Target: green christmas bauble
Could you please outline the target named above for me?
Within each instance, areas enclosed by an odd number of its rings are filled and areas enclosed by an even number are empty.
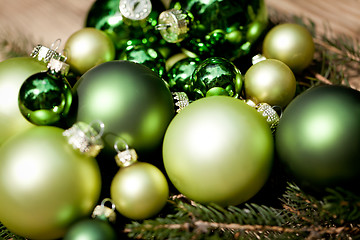
[[[73,222],[90,214],[99,197],[101,186],[100,172],[96,160],[81,154],[73,149],[62,134],[63,130],[59,128],[50,126],[36,126],[22,132],[9,140],[0,147],[0,221],[11,231],[18,235],[33,239],[54,239],[62,237]]]
[[[288,23],[280,24],[272,28],[267,34],[263,42],[263,53],[265,57],[273,59],[277,59],[283,62],[289,66],[295,73],[299,73],[304,69],[309,66],[313,59],[315,48],[313,39],[309,31],[304,27],[300,25],[296,24]]]
[[[38,72],[46,70],[46,64],[29,57],[18,57],[16,58],[11,58],[0,62],[0,133],[0,145],[10,137],[32,126],[34,126],[24,118],[21,113],[18,106],[18,98],[19,90],[24,81],[30,76]]]
[[[360,154],[360,92],[349,88],[338,86],[322,86],[320,87],[315,87],[304,92],[295,98],[284,111],[276,132],[276,148],[280,159],[293,175],[301,182],[305,185],[310,185],[318,187],[327,187],[335,185],[355,185],[358,190],[358,184],[360,173],[360,162],[359,158]]]
[[[37,125],[53,125],[59,123],[64,120],[69,112],[72,101],[72,94],[70,85],[65,78],[53,75],[49,72],[42,72],[32,75],[24,81],[19,90],[19,109],[23,116],[29,121]]]
[[[284,107],[294,98],[296,89],[296,80],[294,75],[290,68],[285,64],[278,60],[272,59],[268,59],[259,62],[253,65],[249,68],[245,74],[244,86],[246,98],[250,99],[256,103],[267,103],[271,105],[275,105],[280,107]]]
[[[71,67],[73,71],[81,75],[83,74],[91,68],[102,63],[109,61],[114,60],[115,56],[115,49],[113,44],[110,38],[102,31],[95,28],[89,28],[91,27],[81,29],[72,34],[67,40],[64,47],[68,57],[67,62]]]
[[[106,221],[98,219],[83,219],[85,220],[80,220],[80,221],[71,226],[69,230],[64,237],[63,240],[115,240],[117,239],[115,231],[113,227]]]
[[[169,195],[169,190],[166,178],[160,170],[153,165],[145,162],[136,162],[129,166],[120,168],[120,169],[115,176],[111,184],[111,197],[115,204],[117,211],[128,218],[135,219],[146,219],[151,217],[160,212],[166,203]]]
[[[213,96],[196,100],[176,115],[170,124],[165,134],[163,146],[163,159],[166,172],[174,186],[183,194],[195,201],[202,203],[214,203],[222,205],[237,205],[253,197],[262,187],[270,174],[273,157],[273,138],[267,123],[257,111],[242,101],[228,96]]]
[[[112,149],[118,137],[124,139],[128,144],[139,152],[146,151],[152,151],[160,146],[166,129],[174,114],[174,105],[171,93],[163,80],[154,72],[147,67],[140,64],[128,61],[111,61],[93,68],[83,75],[74,86],[74,112],[76,121],[89,122],[96,120],[102,121],[105,125],[103,137],[106,149]]]
[[[206,59],[197,66],[192,75],[192,85],[191,92],[189,98],[197,99],[208,96],[221,95],[231,96],[236,98],[239,97],[240,93],[242,89],[243,81],[241,73],[233,63],[226,59],[218,57],[212,57]]]
[[[125,60],[134,62],[142,64],[146,66],[155,72],[161,77],[164,77],[166,74],[165,59],[161,54],[160,52],[153,48],[144,46],[145,45],[131,45],[133,46],[128,46],[122,53],[119,58],[119,60]]]

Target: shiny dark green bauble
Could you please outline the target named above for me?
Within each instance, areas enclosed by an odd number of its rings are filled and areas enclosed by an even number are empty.
[[[138,151],[151,151],[160,146],[166,129],[174,114],[174,106],[171,93],[163,80],[157,74],[147,67],[140,64],[128,61],[112,61],[100,65],[93,68],[84,74],[74,86],[74,112],[76,121],[90,122],[96,120],[102,121],[105,125],[103,138],[105,142],[105,147],[112,150],[116,140],[120,137],[127,142],[127,144]]]
[[[122,53],[119,58],[119,60],[125,60],[134,62],[142,64],[146,66],[155,72],[161,77],[164,77],[166,73],[165,60],[163,56],[160,52],[153,48],[142,45],[131,45],[126,48]]]
[[[237,98],[240,94],[242,88],[243,82],[242,77],[240,72],[234,64],[226,59],[218,57],[212,57],[207,59],[200,63],[194,71],[192,76],[192,80],[193,84],[189,98],[197,99],[202,98],[208,96],[220,95],[224,95],[233,97]]]
[[[72,226],[71,227],[64,237],[63,240],[115,240],[117,239],[115,231],[113,227],[106,221],[98,219],[87,219],[79,221]]]
[[[358,186],[360,171],[360,92],[350,88],[338,86],[323,86],[319,87],[315,87],[304,92],[293,100],[284,111],[276,132],[276,148],[280,159],[293,175],[301,182],[305,185],[309,185],[319,187],[327,187],[335,185],[342,185],[347,186],[354,184],[358,190]]]
[[[199,58],[193,58],[187,57],[176,62],[168,71],[168,79],[169,87],[172,92],[184,92],[188,94],[188,96],[191,92],[192,84],[192,75],[196,68],[200,63],[201,62]]]
[[[20,88],[18,96],[18,102],[20,111],[25,118],[32,123],[38,125],[54,125],[65,119],[69,112],[72,101],[72,94],[70,85],[65,78],[53,75],[49,72],[41,72],[33,75],[26,79]]]

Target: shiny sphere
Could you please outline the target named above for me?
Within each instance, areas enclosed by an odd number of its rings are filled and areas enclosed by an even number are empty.
[[[323,86],[319,87],[315,87],[304,92],[295,98],[284,111],[276,132],[276,148],[280,159],[289,170],[289,172],[305,185],[323,188],[338,185],[348,186],[354,184],[359,191],[360,161],[360,92],[353,89],[339,86]]]
[[[83,75],[78,81],[73,88],[74,92],[74,108],[76,121],[89,122],[96,120],[102,121],[105,125],[103,138],[107,149],[113,149],[114,144],[120,136],[127,144],[138,151],[151,151],[161,146],[163,136],[168,125],[174,115],[174,105],[171,93],[163,80],[154,72],[148,68],[140,64],[128,61],[111,61],[95,67]]]
[[[100,30],[93,28],[84,28],[77,31],[70,36],[67,40],[64,48],[66,52],[68,57],[67,62],[71,67],[72,70],[81,75],[83,74],[91,68],[102,63],[113,60],[115,56],[115,48],[111,39],[105,33]]]
[[[30,76],[36,73],[46,70],[46,64],[38,61],[38,60],[28,57],[19,57],[15,58],[11,58],[4,61],[0,62],[0,133],[0,145],[10,137],[32,126],[34,126],[24,118],[21,113],[18,106],[18,98],[19,90],[23,82]]]
[[[217,57],[211,57],[203,61],[197,66],[192,75],[192,85],[191,92],[188,97],[195,100],[204,97],[208,95],[214,96],[215,95],[224,95],[234,97],[238,97],[240,93],[242,88],[243,80],[240,72],[234,64],[228,60],[223,58]]]
[[[284,107],[294,98],[296,89],[296,80],[294,75],[290,68],[285,64],[278,60],[272,59],[268,59],[259,62],[253,65],[249,68],[245,74],[244,86],[246,98],[250,99],[256,103],[267,103],[273,106],[275,105],[280,107]]]
[[[116,240],[116,234],[114,228],[107,222],[103,220],[97,219],[83,219],[85,220],[80,220],[80,221],[71,226],[69,230],[64,237],[63,240]]]
[[[111,184],[111,199],[114,201],[117,211],[127,218],[140,220],[149,218],[160,212],[165,205],[169,196],[169,190],[167,180],[161,171],[153,165],[145,162],[137,162],[127,167],[122,167],[115,176]]]
[[[99,198],[101,186],[101,178],[99,168],[95,159],[85,156],[74,150],[62,135],[63,129],[49,126],[34,126],[10,139],[0,147],[0,221],[11,231],[18,235],[32,239],[54,239],[62,237],[73,222],[90,214]]]
[[[33,75],[26,79],[20,88],[19,93],[19,109],[23,116],[29,121],[37,125],[52,125],[58,123],[66,118],[69,112],[72,101],[72,94],[70,85],[65,78],[59,77],[47,72],[41,72]]]
[[[230,205],[236,205],[248,200],[256,194],[266,182],[271,170],[273,155],[273,138],[269,127],[266,122],[258,112],[241,100],[226,96],[213,96],[200,99],[193,102],[174,117],[166,132],[163,145],[163,159],[166,172],[174,186],[183,194],[192,200],[202,203],[214,203],[225,206]]]
[[[283,62],[289,66],[295,73],[299,73],[304,69],[309,66],[313,59],[315,48],[313,39],[309,31],[304,27],[300,25],[296,24],[288,23],[284,23],[286,24],[281,24],[274,27],[267,33],[263,42],[263,54],[266,58],[277,59]]]

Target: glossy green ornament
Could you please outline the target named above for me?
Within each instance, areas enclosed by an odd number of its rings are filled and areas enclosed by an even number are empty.
[[[32,126],[34,126],[24,118],[21,113],[18,106],[18,98],[19,90],[23,82],[30,76],[36,73],[46,70],[46,64],[29,57],[18,57],[16,58],[11,58],[0,62],[0,133],[0,145],[10,137]]]
[[[90,214],[100,195],[101,179],[99,168],[95,159],[81,154],[73,149],[62,134],[64,129],[50,126],[34,126],[10,139],[0,147],[0,221],[11,231],[18,235],[33,239],[54,239],[62,237],[73,222]]]
[[[144,44],[150,46],[158,46],[160,47],[165,44],[158,32],[154,30],[154,27],[157,23],[159,13],[165,10],[165,8],[161,0],[151,0],[151,12],[145,20],[140,21],[136,21],[124,18],[124,16],[120,13],[119,0],[96,0],[94,3],[88,13],[85,25],[87,27],[92,27],[104,31],[112,40],[117,50],[121,53],[128,45],[128,41],[136,42],[136,44]]]
[[[117,239],[115,231],[113,227],[106,221],[98,219],[85,219],[78,222],[77,222],[73,225],[71,227],[63,239],[64,240],[80,240],[78,239],[85,240],[115,240]]]
[[[197,100],[193,102],[174,117],[165,134],[163,146],[163,159],[166,172],[174,186],[183,194],[193,200],[202,203],[216,203],[224,206],[229,205],[237,205],[253,197],[262,187],[267,180],[271,170],[273,155],[273,140],[271,132],[266,122],[258,112],[241,100],[227,96],[214,96]]]
[[[192,86],[192,75],[196,68],[201,62],[199,58],[192,58],[188,57],[182,59],[178,61],[169,69],[167,77],[169,85],[170,90],[173,92],[184,92],[188,94],[192,93],[191,92]]]
[[[267,103],[270,105],[274,106],[284,107],[294,98],[296,89],[296,80],[294,75],[290,68],[285,64],[278,60],[272,59],[266,59],[255,64],[250,67],[245,74],[244,86],[246,98],[250,99],[256,103]]]
[[[53,125],[58,124],[66,118],[69,112],[72,101],[72,95],[71,88],[66,78],[54,73],[48,71],[46,72],[39,72],[27,78],[21,86],[19,92],[18,102],[20,111],[25,118],[32,123],[38,125]]]
[[[160,14],[158,28],[164,39],[170,42],[177,43],[182,47],[202,57],[208,57],[212,56],[223,57],[232,60],[249,53],[253,44],[259,37],[267,26],[267,14],[266,7],[263,0],[247,1],[219,0],[210,1],[206,0],[177,0],[170,3],[170,9]]]
[[[295,98],[284,111],[276,133],[276,148],[280,159],[293,175],[303,184],[323,188],[338,185],[342,185],[346,187],[352,185],[359,190],[360,163],[359,159],[360,149],[360,92],[346,87],[336,86],[323,86],[319,87],[315,87],[306,91]]]
[[[131,45],[126,48],[122,53],[119,58],[119,60],[125,60],[134,62],[142,64],[146,66],[156,73],[161,77],[164,77],[166,74],[165,59],[161,53],[155,49],[150,47],[147,47],[143,45]]]
[[[149,218],[160,212],[166,203],[169,195],[169,191],[166,178],[160,170],[152,164],[144,162],[135,162],[129,166],[120,168],[112,181],[110,189],[112,198],[115,204],[117,211],[128,218],[141,220]]]
[[[67,40],[65,44],[64,48],[67,53],[68,57],[67,61],[70,66],[72,70],[81,75],[83,74],[91,68],[102,63],[109,61],[114,60],[115,56],[115,49],[113,44],[111,40],[103,31],[93,28],[88,27],[79,30],[73,33]]]
[[[236,98],[239,97],[241,90],[242,90],[243,80],[240,72],[235,65],[231,62],[223,58],[216,57],[212,57],[206,59],[197,66],[192,75],[192,82],[191,93],[189,94],[189,98],[197,99],[208,96],[221,95],[231,96]]]
[[[90,122],[94,120],[99,120],[103,122],[105,126],[103,138],[105,142],[105,148],[112,149],[117,138],[122,138],[131,146],[135,148],[139,151],[152,151],[161,145],[164,133],[169,123],[174,115],[174,106],[171,93],[163,80],[154,72],[147,67],[140,64],[128,61],[112,61],[100,65],[91,69],[81,77],[74,87],[74,116],[76,121]]]
[[[295,73],[299,73],[304,69],[309,66],[313,59],[315,48],[313,39],[309,31],[304,27],[300,25],[296,24],[288,23],[280,24],[274,27],[267,33],[263,42],[263,53],[265,57],[273,59],[277,59],[283,62],[289,66]]]

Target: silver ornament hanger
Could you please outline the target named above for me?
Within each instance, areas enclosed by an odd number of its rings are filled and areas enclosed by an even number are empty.
[[[115,157],[115,160],[118,166],[121,167],[127,167],[136,162],[138,158],[137,154],[135,150],[136,149],[129,148],[128,144],[122,139],[120,139],[116,141],[114,145],[114,149],[116,150],[117,154]],[[120,142],[122,142],[123,148],[125,150],[119,150],[119,146]]]

